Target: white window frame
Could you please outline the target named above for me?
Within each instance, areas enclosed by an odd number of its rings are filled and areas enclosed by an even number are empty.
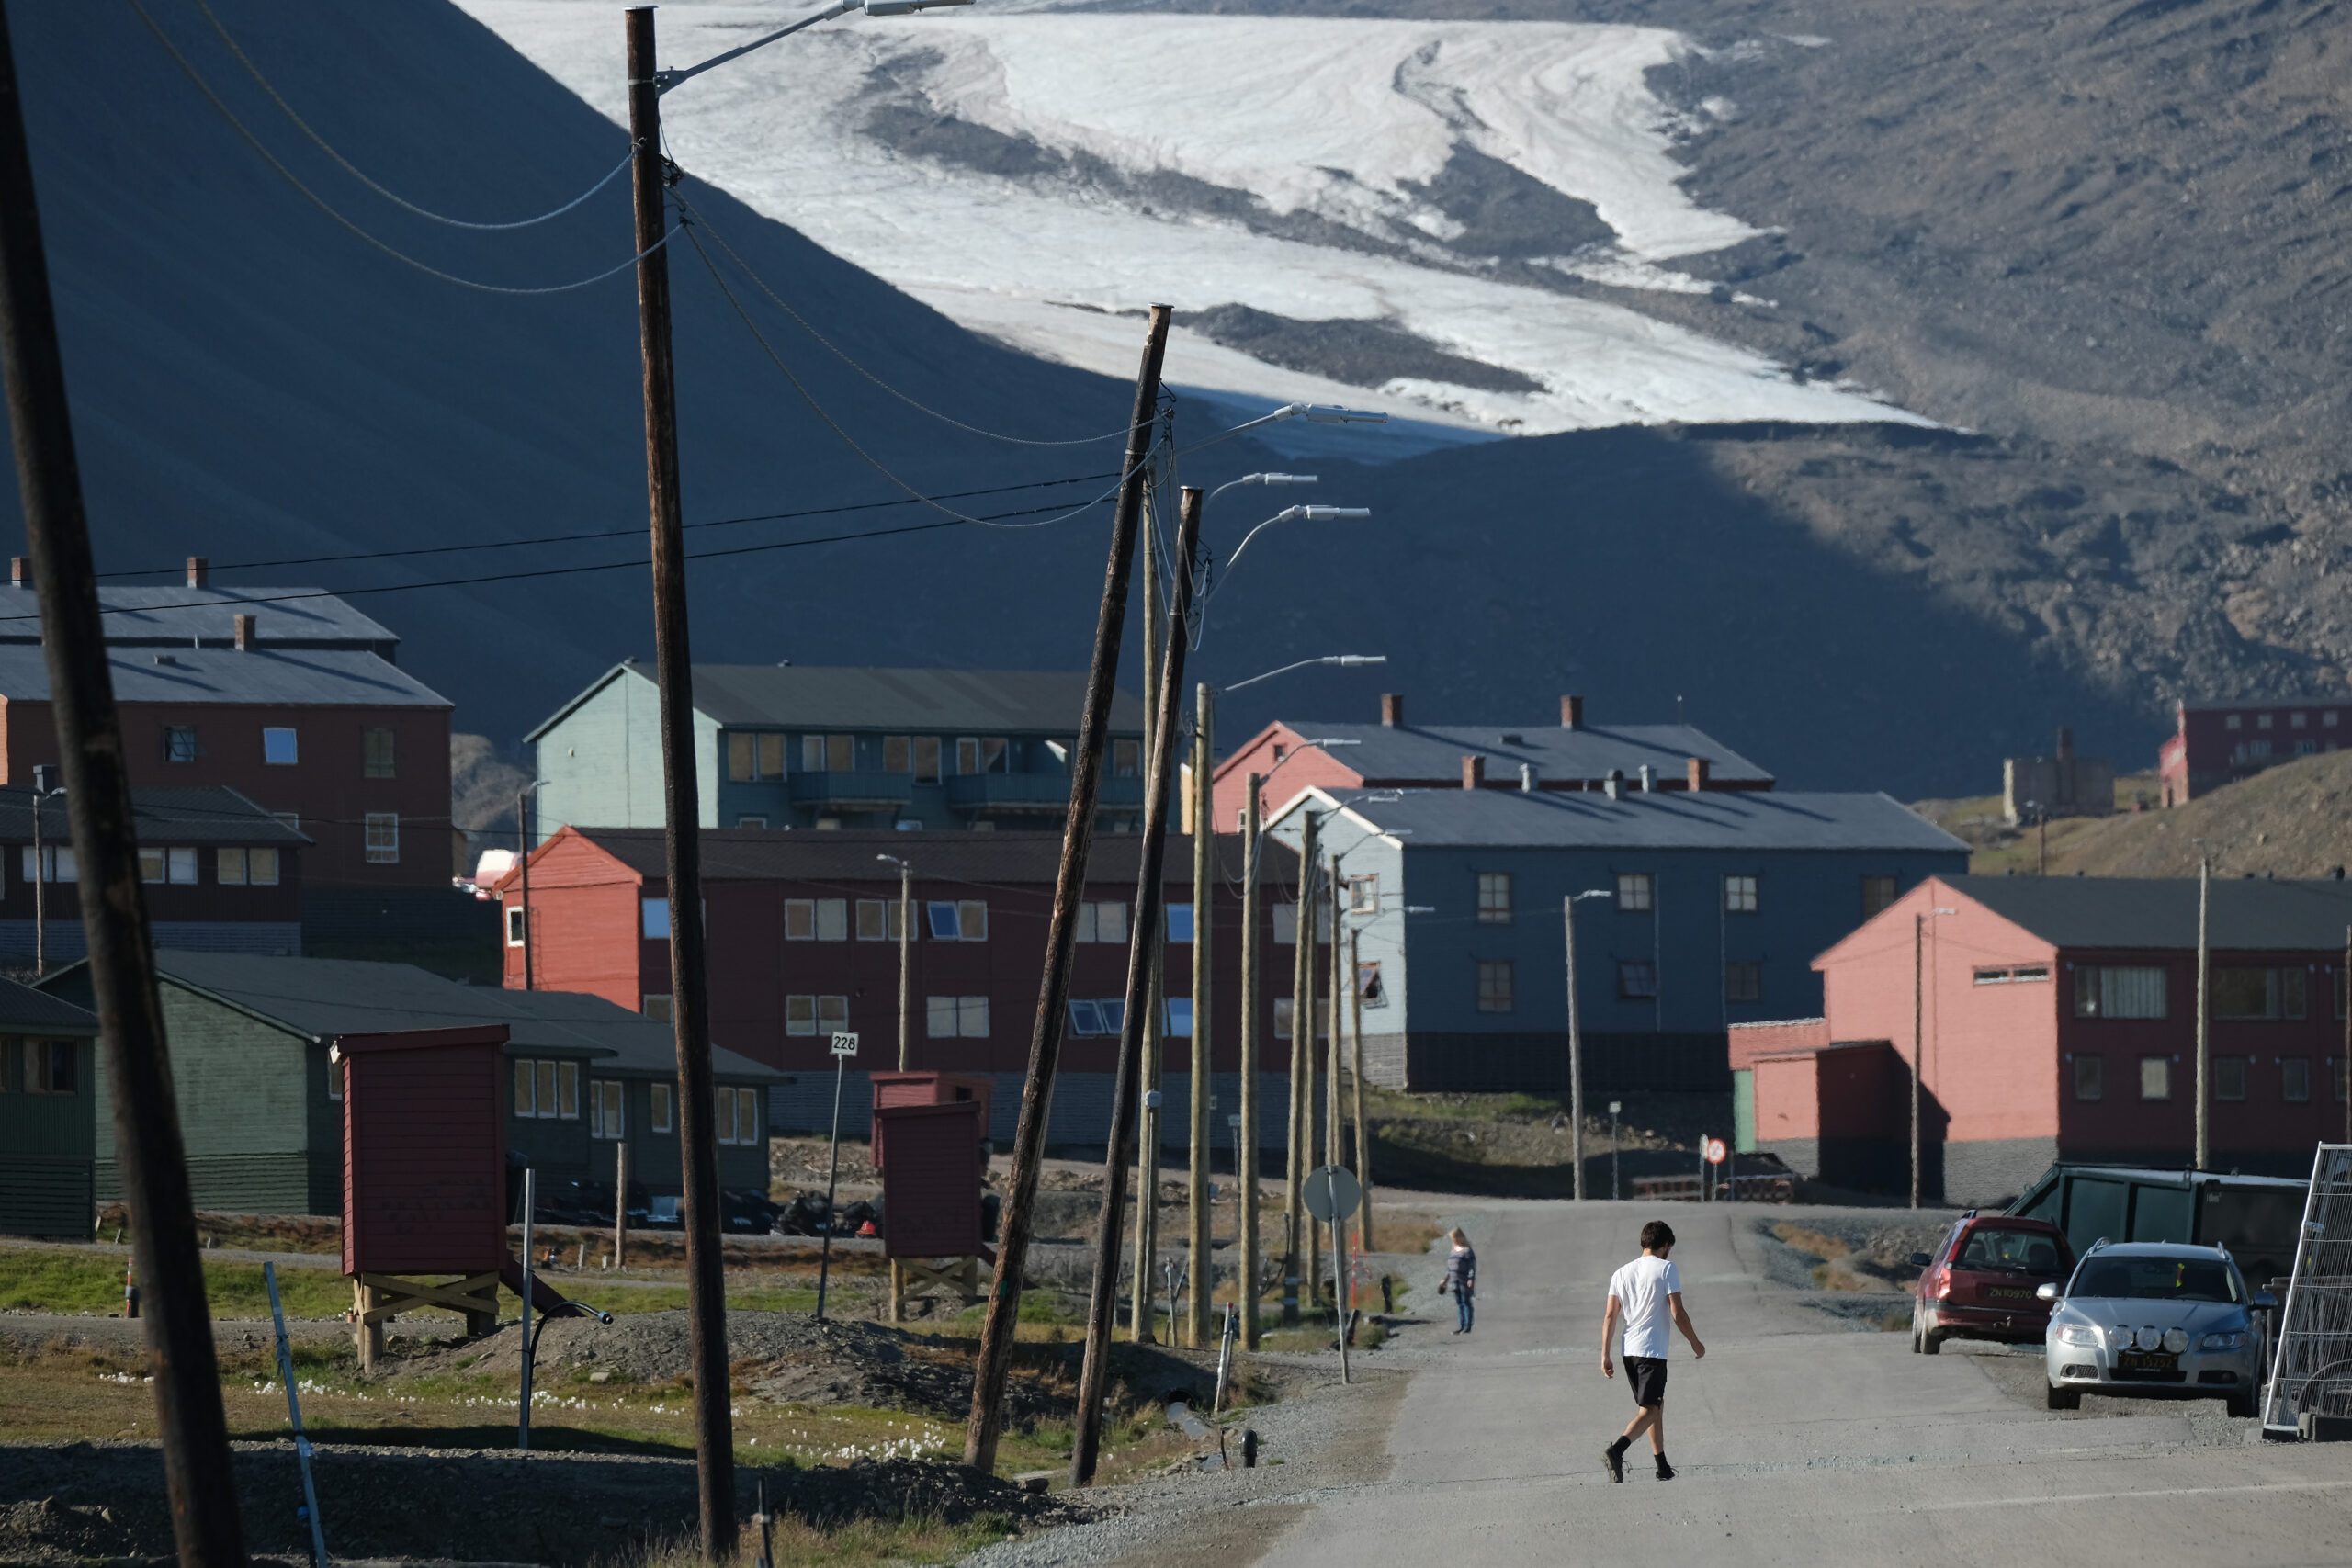
[[[816,941],[827,942],[844,942],[850,938],[847,900],[841,898],[816,899]]]
[[[365,813],[366,860],[369,863],[398,863],[400,860],[400,819],[397,813]]]
[[[1723,878],[1723,913],[1756,914],[1760,911],[1760,878],[1755,874],[1727,874]]]
[[[816,1032],[817,998],[813,994],[788,994],[786,998],[786,1032],[787,1036],[813,1036]]]
[[[200,883],[200,864],[197,850],[192,845],[169,848],[167,854],[167,879],[171,885],[190,886]]]
[[[816,900],[802,898],[787,898],[785,902],[785,940],[790,942],[816,940]]]
[[[1620,913],[1648,913],[1654,910],[1656,900],[1655,874],[1647,872],[1623,872],[1616,874],[1616,893],[1615,907]]]
[[[626,1104],[625,1079],[591,1078],[588,1084],[591,1140],[623,1141],[626,1137]]]
[[[243,847],[222,846],[216,848],[216,882],[222,886],[243,886],[246,882],[246,852]]]
[[[649,1129],[652,1134],[670,1134],[675,1132],[675,1119],[673,1110],[673,1087],[665,1081],[649,1085]]]
[[[520,949],[526,944],[526,929],[527,922],[527,911],[525,906],[518,903],[505,907],[506,946]]]
[[[926,1037],[933,1039],[954,1038],[957,1037],[958,998],[953,996],[928,995],[926,998]]]
[[[1512,874],[1509,873],[1482,872],[1476,874],[1476,923],[1492,925],[1508,925],[1512,923],[1514,913],[1514,889]]]
[[[989,998],[984,995],[977,996],[961,996],[957,998],[957,1035],[961,1038],[988,1038],[989,1034]]]

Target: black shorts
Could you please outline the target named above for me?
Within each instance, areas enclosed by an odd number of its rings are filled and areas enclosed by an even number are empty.
[[[1626,1356],[1624,1361],[1629,1384],[1636,1405],[1645,1408],[1662,1405],[1668,1376],[1668,1363],[1665,1358]]]

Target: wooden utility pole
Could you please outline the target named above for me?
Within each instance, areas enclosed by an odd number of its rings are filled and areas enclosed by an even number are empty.
[[[36,768],[32,798],[33,889],[35,919],[36,980],[46,976],[46,886],[52,880],[49,867],[49,852],[45,841],[43,818],[47,790],[42,787],[41,775],[45,770]]]
[[[1374,1251],[1373,1189],[1369,1157],[1369,1131],[1365,1113],[1364,1054],[1362,1028],[1363,981],[1359,959],[1358,932],[1351,929],[1348,934],[1348,963],[1350,1028],[1351,1049],[1352,1116],[1355,1138],[1355,1172],[1363,1193],[1358,1224],[1358,1251],[1365,1255]]]
[[[112,685],[18,85],[4,12],[0,14],[0,370],[5,388],[79,882],[94,1008],[100,1021],[122,1193],[130,1212],[135,1269],[146,1301],[142,1319],[178,1559],[184,1568],[234,1568],[245,1560],[216,1356],[141,877],[125,744]]]
[[[2347,925],[2344,973],[2345,1043],[2343,1056],[2339,1059],[2336,1092],[2340,1102],[2346,1106],[2346,1142],[2352,1145],[2352,925]]]
[[[911,1042],[913,1035],[911,976],[911,934],[913,927],[913,872],[910,863],[899,860],[901,892],[899,903],[898,1021],[899,1025],[898,1067],[900,1072],[911,1071]]]
[[[1195,1349],[1211,1346],[1215,1330],[1210,1321],[1214,1267],[1211,1245],[1212,954],[1212,897],[1217,874],[1214,804],[1210,771],[1214,763],[1214,690],[1204,682],[1197,686],[1193,771],[1193,892],[1191,1102],[1187,1344]]]
[[[530,787],[525,787],[517,792],[518,842],[520,852],[520,889],[525,979],[524,990],[528,991],[535,989],[533,924],[530,894],[530,843],[526,816]]]
[[[1915,1210],[1922,1207],[1922,1164],[1923,982],[1924,914],[1915,915],[1915,964],[1914,1048],[1911,1060],[1909,1149],[1910,1162],[1909,1206]]]
[[[1564,895],[1564,909],[1571,1106],[1571,1151],[1574,1167],[1574,1199],[1580,1201],[1587,1198],[1583,1134],[1584,1121],[1584,1085],[1576,952],[1575,916],[1576,895]]]
[[[614,1232],[614,1269],[626,1268],[627,1204],[628,1179],[628,1147],[625,1118],[623,1134],[616,1144],[616,1202]]]
[[[1159,944],[1164,901],[1162,884],[1181,687],[1186,656],[1203,492],[1188,486],[1182,491],[1174,555],[1174,589],[1170,596],[1152,768],[1147,776],[1144,831],[1130,938],[1129,969],[1121,1043],[1114,1079],[1111,1133],[1085,1351],[1078,1396],[1070,1475],[1073,1484],[1091,1484],[1099,1457],[1103,1396],[1119,1272],[1120,1221],[1125,1197],[1125,1139],[1136,1121],[1144,1066],[1146,1009],[1150,999],[1153,954]],[[1149,1205],[1154,1194],[1139,1193],[1138,1203]]]
[[[1064,1036],[1079,912],[1083,903],[1130,583],[1134,546],[1159,400],[1160,372],[1171,312],[1168,306],[1152,307],[1114,512],[1105,581],[1081,720],[1071,761],[1072,788],[1028,1066],[1009,1171],[998,1258],[983,1323],[964,1455],[965,1464],[993,1474],[1001,1424],[1002,1400],[1017,1325],[1020,1291],[1029,1247],[1053,1083]]]
[[[1144,1024],[1146,1078],[1136,1159],[1136,1204],[1133,1248],[1133,1288],[1130,1300],[1130,1337],[1137,1344],[1152,1343],[1157,1283],[1153,1272],[1157,1251],[1158,1170],[1160,1145],[1159,1108],[1164,1073],[1164,940],[1153,948],[1149,1014]],[[1143,649],[1145,726],[1143,765],[1146,778],[1152,777],[1157,766],[1162,648],[1159,640],[1163,615],[1160,588],[1161,555],[1158,529],[1148,517],[1138,546],[1144,575],[1142,604],[1146,633]]]
[[[2210,1007],[2208,995],[2211,968],[2209,925],[2211,854],[2200,855],[2198,902],[2198,934],[2195,1047],[2194,1168],[2200,1171],[2210,1168],[2209,1114]]]
[[[1330,1027],[1327,1055],[1325,1151],[1324,1163],[1333,1165],[1344,1164],[1345,1131],[1342,1072],[1343,1055],[1341,1034],[1344,1003],[1350,986],[1343,973],[1347,957],[1342,934],[1347,908],[1347,889],[1339,854],[1333,853],[1329,861],[1330,927],[1331,931],[1329,986]]]
[[[701,1548],[706,1560],[719,1562],[735,1555],[738,1530],[715,1135],[716,1102],[711,1064],[699,853],[699,807],[666,248],[666,163],[662,149],[653,7],[640,6],[625,11],[642,364],[657,674],[663,763],[673,1020],[678,1071],[678,1099]]]
[[[1240,964],[1241,1007],[1238,1044],[1239,1078],[1236,1179],[1239,1193],[1238,1291],[1240,1306],[1240,1336],[1244,1349],[1259,1348],[1259,1261],[1261,1249],[1258,1173],[1260,953],[1259,912],[1260,776],[1254,773],[1245,775],[1246,798],[1240,821],[1243,855]],[[2352,928],[2347,929],[2347,953],[2352,954]]]
[[[1311,811],[1303,813],[1295,897],[1291,1054],[1288,1104],[1284,1282],[1282,1320],[1285,1325],[1298,1322],[1299,1286],[1306,1272],[1310,1242],[1304,1201],[1305,1176],[1312,1167],[1314,989],[1317,910],[1314,886],[1317,879],[1317,818]]]

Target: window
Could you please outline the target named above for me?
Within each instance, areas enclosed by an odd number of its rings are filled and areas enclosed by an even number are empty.
[[[673,1110],[673,1086],[667,1083],[655,1083],[649,1086],[649,1123],[650,1131],[659,1134],[668,1134],[673,1131],[674,1123]]]
[[[1898,879],[1892,876],[1863,876],[1862,881],[1862,916],[1866,919],[1875,917],[1896,900]]]
[[[1476,1010],[1483,1013],[1507,1013],[1513,1010],[1513,986],[1512,964],[1510,961],[1481,960],[1476,962]]]
[[[593,1139],[619,1140],[626,1134],[624,1085],[620,1080],[592,1080],[589,1085],[590,1134]]]
[[[246,880],[246,852],[240,848],[221,848],[216,851],[216,881],[222,885],[243,885]]]
[[[729,1086],[721,1086],[715,1090],[716,1105],[715,1127],[717,1141],[722,1145],[734,1145],[744,1141],[742,1122],[747,1122],[750,1118],[739,1115],[739,1090]]]
[[[723,1087],[718,1090],[720,1108],[719,1126],[721,1142],[731,1142],[737,1145],[752,1145],[763,1141],[763,1134],[758,1122],[758,1089],[749,1087],[738,1087],[731,1089]],[[729,1135],[729,1101],[732,1100],[732,1136]]]
[[[2256,729],[2267,730],[2271,729],[2274,726],[2274,715],[2266,712],[2256,716]]]
[[[1165,1002],[1164,1032],[1170,1037],[1188,1038],[1192,1035],[1193,1021],[1193,1006],[1190,998],[1170,998]]]
[[[788,898],[786,902],[785,937],[788,941],[814,941],[816,932],[815,900]]]
[[[672,995],[664,994],[642,994],[641,998],[641,1015],[657,1021],[667,1022],[673,1021]]]
[[[264,761],[266,765],[297,765],[299,759],[298,734],[294,728],[264,728],[262,731]]]
[[[928,902],[926,908],[932,936],[934,940],[981,942],[987,940],[987,907],[984,901],[967,900],[956,902]]]
[[[785,735],[774,732],[729,732],[727,738],[729,778],[735,782],[772,781],[784,777]]]
[[[924,784],[938,784],[941,779],[941,742],[938,737],[916,737],[912,743],[914,781]]]
[[[2239,730],[2242,727],[2242,716],[2233,713],[2224,717],[2223,724],[2225,730],[2233,731]]]
[[[579,1063],[568,1061],[517,1059],[515,1065],[514,1115],[522,1119],[579,1119]]]
[[[641,901],[641,935],[645,941],[667,941],[671,933],[670,909],[667,898],[643,897]]]
[[[1081,903],[1078,910],[1076,941],[1082,942],[1099,942],[1123,944],[1127,941],[1127,907],[1123,903],[1108,901]]]
[[[366,860],[371,863],[397,863],[400,858],[399,842],[399,817],[394,813],[368,813],[365,818]]]
[[[883,768],[886,773],[904,774],[912,773],[911,747],[910,738],[902,736],[886,736],[883,739]]]
[[[1377,913],[1379,907],[1379,887],[1377,874],[1368,875],[1351,875],[1347,883],[1348,907],[1351,913]]]
[[[2306,1015],[2306,973],[2302,967],[2216,967],[2211,973],[2210,992],[2211,1017],[2219,1020],[2302,1020]]]
[[[738,817],[735,825],[738,829],[764,829],[769,826],[768,819],[764,815],[743,815]]]
[[[199,882],[198,852],[192,847],[175,847],[167,850],[167,878],[170,884],[184,885],[194,885]]]
[[[2166,971],[2160,966],[2085,966],[2075,969],[2075,1016],[2081,1018],[2137,1019],[2163,1019],[2168,1017]]]
[[[1121,778],[1134,778],[1141,776],[1141,751],[1140,741],[1136,739],[1118,739],[1112,742],[1112,776]]]
[[[508,908],[505,912],[506,943],[511,947],[520,947],[525,945],[527,913],[524,907],[518,905]]]
[[[363,777],[374,779],[389,779],[396,776],[396,746],[395,732],[388,728],[368,728],[363,730]]]
[[[822,942],[841,942],[848,940],[848,907],[846,899],[833,898],[816,900],[816,940]]]
[[[1617,966],[1618,996],[1624,999],[1648,999],[1656,998],[1658,992],[1657,965],[1652,960],[1620,961]]]
[[[327,1070],[326,1092],[330,1100],[341,1100],[344,1097],[345,1064],[331,1055],[326,1063]]]
[[[1476,921],[1485,924],[1510,924],[1512,917],[1512,879],[1510,874],[1479,873],[1476,879]]]
[[[815,1034],[816,999],[813,995],[788,995],[786,998],[786,1029],[787,1035],[806,1036]]]
[[[23,1088],[27,1093],[70,1095],[78,1093],[78,1061],[76,1043],[70,1040],[27,1040],[22,1042]],[[5,1069],[5,1062],[0,1062],[0,1069]],[[5,1071],[0,1071],[0,1078],[5,1078]]]
[[[51,883],[74,883],[77,881],[77,873],[74,852],[70,846],[45,844],[41,847],[40,880]],[[35,878],[34,852],[30,845],[22,849],[22,877],[28,884]],[[142,875],[146,862],[142,851]],[[151,880],[164,880],[160,874]],[[164,852],[157,851],[158,863]]]
[[[1355,975],[1355,989],[1362,1005],[1366,1008],[1385,1007],[1386,1000],[1378,962],[1358,963]]]
[[[2310,1099],[2310,1061],[2308,1057],[2292,1056],[2282,1058],[2279,1063],[2281,1077],[2281,1099],[2291,1103],[2308,1102]]]
[[[802,739],[800,769],[804,773],[820,773],[825,771],[825,757],[824,738],[820,735],[804,735]]]
[[[2332,728],[2337,727],[2339,722],[2338,712],[2335,710],[2329,710],[2323,713],[2322,717],[2322,727]]]
[[[1272,1036],[1280,1041],[1293,1038],[1294,1007],[1293,999],[1289,998],[1275,998],[1272,1008]]]
[[[1724,912],[1728,913],[1756,913],[1758,909],[1758,879],[1756,875],[1732,874],[1723,878]]]
[[[2007,968],[1978,968],[1973,971],[1973,981],[1974,985],[2005,984],[2011,980],[2011,971]]]
[[[1071,1034],[1084,1036],[1099,1036],[1106,1032],[1100,1006],[1096,1001],[1072,999],[1068,1004],[1068,1030]]]
[[[2223,1101],[2243,1101],[2246,1097],[2247,1058],[2233,1055],[2217,1055],[2211,1058],[2211,1082],[2214,1100]]]
[[[279,882],[279,868],[278,851],[274,848],[253,848],[246,851],[248,884],[255,886],[277,886]]]
[[[164,730],[164,760],[167,763],[194,763],[202,754],[196,726],[166,726]]]
[[[166,881],[166,852],[160,848],[150,848],[141,846],[138,852],[141,881],[149,884],[161,883]],[[30,879],[30,851],[28,847],[25,852],[27,859],[27,880]]]
[[[1277,945],[1295,945],[1297,941],[1297,914],[1295,906],[1277,904],[1272,907],[1271,913],[1272,942]]]
[[[1754,1003],[1761,1000],[1762,964],[1756,961],[1728,961],[1724,966],[1724,999],[1732,1003]]]
[[[927,998],[927,1033],[933,1038],[986,1038],[989,1033],[989,998],[985,997],[931,996]]]
[[[2050,977],[2050,970],[2046,964],[2016,967],[2010,971],[2011,981],[2022,983],[2029,982],[2046,982]]]
[[[854,737],[847,734],[833,734],[826,737],[826,771],[837,773],[848,773],[855,770],[855,754]]]
[[[1188,944],[1194,941],[1194,910],[1190,904],[1173,904],[1164,907],[1165,934],[1168,942]]]
[[[2139,1059],[2140,1098],[2143,1100],[2169,1100],[2170,1059],[2165,1056],[2143,1056]]]
[[[857,939],[861,941],[895,941],[899,940],[904,925],[900,904],[896,899],[860,899],[857,904]]]
[[[848,998],[844,995],[821,995],[817,998],[817,1016],[818,1032],[824,1035],[849,1031]]]
[[[1650,912],[1653,908],[1654,892],[1651,874],[1620,874],[1617,878],[1617,908],[1622,912]]]
[[[2293,741],[2293,754],[2298,757],[2312,755],[2317,753],[2319,747],[2317,740],[2306,738]]]
[[[2077,1054],[2074,1059],[2074,1096],[2079,1101],[2098,1101],[2103,1097],[2103,1057],[2098,1055]]]

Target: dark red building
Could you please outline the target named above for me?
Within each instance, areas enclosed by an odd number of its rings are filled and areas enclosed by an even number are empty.
[[[2275,703],[2179,703],[2176,707],[2177,729],[2159,748],[2162,806],[2177,806],[2276,764],[2307,755],[2334,751],[2352,739],[2352,697]]]
[[[864,1127],[871,1111],[866,1074],[899,1067],[899,868],[883,857],[902,857],[915,867],[911,1067],[986,1077],[994,1081],[990,1137],[1010,1137],[1028,1058],[1061,844],[1059,834],[705,830],[701,836],[714,1043],[796,1077],[773,1093],[777,1129],[822,1127],[831,1114],[832,1032],[861,1035],[843,1124]],[[671,983],[663,835],[657,829],[564,827],[531,855],[532,981],[537,987],[592,993],[665,1017]],[[1104,1135],[1126,976],[1127,933],[1142,839],[1107,834],[1094,840],[1050,1138],[1057,1144],[1099,1144]],[[1216,1143],[1230,1145],[1226,1116],[1238,1106],[1240,844],[1220,838],[1212,951]],[[1261,868],[1261,1066],[1287,1067],[1294,858],[1269,841]],[[1165,1060],[1171,1091],[1189,1093],[1192,964],[1191,840],[1170,838],[1166,860],[1170,935],[1164,971],[1171,1017]],[[507,925],[505,984],[523,985],[525,919],[518,873],[495,885]],[[1287,1072],[1264,1075],[1266,1093],[1287,1095]]]

